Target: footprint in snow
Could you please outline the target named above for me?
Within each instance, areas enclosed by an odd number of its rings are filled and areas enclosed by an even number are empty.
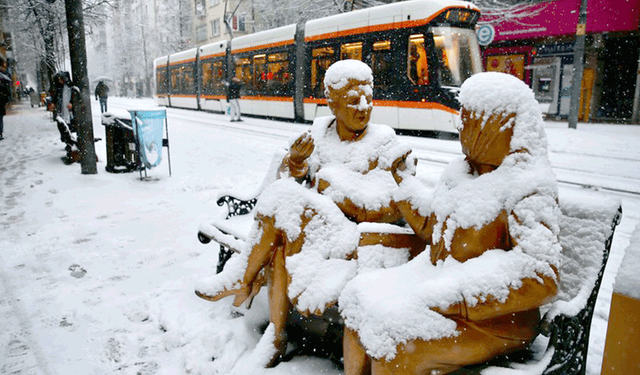
[[[71,276],[75,277],[76,278],[80,278],[84,277],[87,272],[86,270],[79,265],[78,264],[74,264],[70,266],[69,269],[71,272]]]

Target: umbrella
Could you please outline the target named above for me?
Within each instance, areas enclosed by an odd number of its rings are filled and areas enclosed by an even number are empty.
[[[112,81],[113,79],[111,77],[105,76],[99,76],[94,79],[94,81]]]

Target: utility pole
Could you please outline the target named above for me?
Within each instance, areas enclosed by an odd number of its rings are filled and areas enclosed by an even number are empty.
[[[576,38],[574,48],[573,70],[571,91],[570,108],[568,119],[569,128],[573,129],[577,128],[578,117],[580,104],[580,99],[582,87],[582,81],[584,69],[584,60],[586,33],[587,11],[587,0],[581,0],[581,3],[578,22],[576,30]]]
[[[73,79],[74,84],[79,88],[81,95],[80,104],[80,108],[74,108],[74,114],[78,121],[79,133],[79,137],[78,141],[81,154],[81,174],[97,174],[96,159],[90,100],[89,83],[87,72],[87,62],[85,36],[84,32],[83,17],[82,0],[65,0],[65,5],[71,64]]]
[[[636,79],[636,84],[635,88],[633,105],[632,116],[632,124],[640,124],[640,55],[638,61],[638,65]]]

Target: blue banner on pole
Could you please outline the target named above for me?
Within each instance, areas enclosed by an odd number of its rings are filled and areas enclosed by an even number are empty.
[[[163,134],[163,130],[166,117],[166,110],[130,110],[134,132],[138,145],[138,149],[140,161],[144,164],[146,168],[152,168],[160,164],[162,160]]]

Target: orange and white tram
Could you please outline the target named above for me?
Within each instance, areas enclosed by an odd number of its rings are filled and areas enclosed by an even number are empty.
[[[456,98],[460,86],[466,78],[482,70],[481,56],[474,29],[479,16],[479,9],[469,2],[444,0],[411,0],[341,14],[243,36],[158,58],[154,63],[157,90],[156,101],[162,105],[222,112],[226,109],[226,89],[224,83],[234,75],[243,81],[240,105],[243,114],[300,121],[312,121],[316,116],[329,114],[323,84],[324,72],[333,62],[344,59],[359,59],[371,66],[374,74],[374,85],[372,122],[388,124],[401,133],[416,134],[436,132],[457,133],[453,122],[460,106]]]

